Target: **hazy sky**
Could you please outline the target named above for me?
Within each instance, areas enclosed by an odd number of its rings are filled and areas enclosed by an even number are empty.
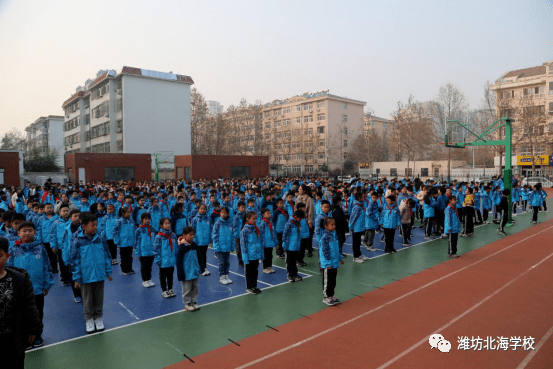
[[[333,94],[364,101],[380,116],[388,117],[399,101],[406,101],[411,93],[419,101],[435,98],[440,85],[451,81],[464,92],[472,108],[479,107],[485,80],[493,81],[509,70],[539,65],[553,59],[553,0],[378,1],[113,1],[0,0],[0,132],[15,127],[23,129],[42,115],[63,115],[61,105],[87,78],[94,78],[99,69],[120,69],[123,65],[193,76],[196,88],[208,99],[218,101],[226,106],[239,103],[240,99],[269,101],[327,89]]]

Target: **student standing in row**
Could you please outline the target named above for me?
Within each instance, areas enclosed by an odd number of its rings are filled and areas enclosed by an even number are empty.
[[[173,279],[174,269],[176,264],[174,247],[176,247],[177,241],[176,235],[171,230],[171,221],[168,217],[160,218],[160,230],[154,240],[154,262],[159,266],[160,284],[162,291],[162,295],[164,298],[175,297],[176,295],[173,290]]]
[[[142,213],[140,216],[140,224],[135,233],[136,254],[141,264],[141,275],[143,282],[143,287],[149,288],[155,286],[154,282],[151,280],[152,276],[152,267],[154,259],[154,244],[155,232],[150,225],[151,218],[149,213]]]
[[[245,267],[246,286],[247,288],[246,292],[250,294],[260,294],[261,290],[257,287],[257,283],[259,260],[264,259],[263,244],[263,236],[256,224],[257,218],[257,214],[254,212],[248,212],[245,216],[246,221],[241,232],[241,239],[240,244],[242,252],[242,257]]]
[[[199,310],[200,308],[197,303],[198,291],[198,279],[200,275],[201,254],[198,250],[198,245],[194,242],[195,232],[192,227],[184,227],[183,234],[178,240],[178,247],[176,253],[177,280],[181,282],[182,288],[182,294],[183,302],[187,311],[192,311]]]
[[[220,283],[224,285],[234,283],[229,279],[230,253],[235,249],[234,245],[232,224],[229,218],[229,210],[227,207],[223,207],[220,212],[220,217],[215,222],[212,233],[213,244],[213,248],[218,260],[219,266]]]
[[[81,229],[75,233],[71,243],[70,258],[70,262],[75,288],[80,288],[83,298],[83,307],[87,333],[104,330],[103,314],[104,284],[105,278],[112,282],[112,267],[110,253],[106,242],[104,238],[97,234],[97,219],[92,213],[86,212],[81,214]]]
[[[458,215],[456,206],[457,202],[457,198],[455,196],[451,196],[448,200],[446,208],[444,212],[444,232],[448,237],[448,256],[452,258],[457,258],[457,244],[459,233],[461,230],[460,223]]]
[[[337,271],[340,264],[344,264],[343,258],[339,250],[338,240],[337,240],[335,231],[336,223],[333,218],[323,218],[320,225],[324,229],[319,246],[319,253],[320,265],[323,276],[323,303],[327,305],[332,306],[339,304],[341,301],[334,296],[336,283]]]

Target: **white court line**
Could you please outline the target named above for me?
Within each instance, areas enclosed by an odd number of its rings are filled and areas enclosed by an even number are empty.
[[[539,342],[534,349],[534,350],[530,351],[529,353],[519,365],[516,369],[522,369],[526,367],[526,366],[532,359],[551,336],[553,333],[553,328],[552,326],[549,330]]]
[[[229,270],[229,273],[240,276],[240,277],[245,278],[245,275],[240,274]],[[262,281],[258,279],[258,283],[262,283],[269,286],[273,286],[272,284],[265,282]],[[208,263],[206,263],[206,264],[216,268],[218,269],[218,266]]]
[[[27,352],[33,352],[41,350],[47,348],[74,341],[78,340],[92,336],[97,335],[124,328],[134,325],[139,324],[158,319],[173,315],[179,313],[185,312],[184,307],[183,309],[146,319],[105,330],[100,332],[96,332],[89,334],[46,345],[34,349]],[[206,306],[237,298],[248,294],[244,292],[244,293],[213,301],[199,305],[202,306]],[[288,281],[287,281],[274,285],[270,285],[267,287],[261,289],[266,290],[286,284],[291,283]],[[306,275],[303,279],[305,279],[314,276],[306,273],[302,273]]]
[[[177,348],[175,346],[168,342],[165,343],[170,346],[175,349],[175,350],[181,354],[185,355],[184,354],[184,353]]]
[[[516,242],[509,246],[505,247],[498,251],[484,258],[459,269],[435,280],[415,289],[396,298],[355,317],[301,341],[253,361],[238,367],[238,369],[243,369],[268,359],[302,345],[328,333],[332,332],[340,328],[358,320],[373,313],[422,290],[454,275],[471,267],[482,262],[519,244],[537,235],[547,231],[553,228],[552,226]],[[425,342],[427,342],[428,338],[425,338]]]
[[[134,319],[139,320],[139,318],[131,311],[121,302],[118,303],[129,313],[131,317],[136,318]]]
[[[409,348],[405,350],[395,357],[384,364],[378,367],[377,369],[382,369],[386,368],[404,356],[408,354],[418,347],[428,342],[428,337],[434,333],[432,332],[442,332],[468,314],[473,311],[480,306],[493,297],[516,281],[523,276],[553,256],[553,253],[545,257],[540,262],[529,268],[521,274],[514,278],[492,293],[487,296],[483,299],[456,317],[446,324],[439,328],[431,332],[424,338]]]

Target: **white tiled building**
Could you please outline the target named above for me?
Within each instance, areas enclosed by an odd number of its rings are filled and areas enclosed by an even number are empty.
[[[43,153],[47,153],[55,149],[57,152],[57,163],[60,167],[64,165],[64,156],[65,152],[64,139],[64,117],[62,116],[49,115],[49,116],[39,118],[25,129],[27,137],[27,154],[32,147],[40,149]]]
[[[154,153],[158,151],[171,151],[178,155],[187,155],[191,153],[190,104],[190,87],[193,83],[192,77],[125,66],[120,71],[110,70],[98,72],[94,80],[87,80],[84,87],[78,86],[76,92],[61,105],[65,112],[65,145],[66,153],[81,152],[120,153]]]
[[[216,101],[212,101],[208,100],[207,103],[210,115],[214,116],[225,113],[224,112],[224,107],[220,103]]]

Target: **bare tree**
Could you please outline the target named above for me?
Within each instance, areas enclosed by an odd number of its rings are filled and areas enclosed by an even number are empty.
[[[26,138],[25,134],[16,128],[12,128],[12,129],[6,132],[2,138],[0,144],[0,148],[4,150],[26,150]]]
[[[192,155],[206,154],[210,147],[210,138],[208,134],[210,129],[212,129],[209,114],[209,110],[206,102],[202,94],[194,87],[191,91],[191,126],[192,148]]]
[[[443,142],[444,135],[450,132],[463,137],[464,133],[461,128],[456,125],[449,126],[446,124],[447,120],[457,118],[462,115],[463,110],[468,109],[468,104],[464,95],[459,88],[451,83],[448,83],[440,87],[438,95],[434,101],[432,108],[434,135],[434,139],[438,142]],[[448,179],[451,174],[451,156],[452,158],[451,148],[446,148],[447,152],[448,168]]]
[[[351,149],[351,161],[358,163],[369,163],[372,168],[372,163],[386,160],[386,150],[387,152],[386,144],[383,139],[373,127],[363,134],[357,135],[352,144]]]

